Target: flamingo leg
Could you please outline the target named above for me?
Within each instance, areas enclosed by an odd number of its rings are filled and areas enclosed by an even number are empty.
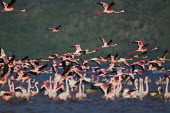
[[[93,13],[93,15],[102,14],[106,12],[100,12],[98,13]]]
[[[132,54],[137,52],[139,51],[133,51],[135,52],[130,52],[127,54]]]

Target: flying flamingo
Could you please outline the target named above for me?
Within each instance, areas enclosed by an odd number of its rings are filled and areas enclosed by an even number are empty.
[[[8,12],[15,11],[22,12],[26,12],[27,10],[28,9],[18,10],[13,8],[15,7],[13,7],[16,1],[17,0],[13,0],[8,4],[4,2],[1,1],[3,0],[0,0],[1,3],[4,8],[3,10],[0,10],[0,12]]]
[[[111,8],[116,4],[115,2],[111,2],[109,6],[107,3],[101,2],[97,2],[97,4],[102,5],[104,9],[104,11],[102,12],[97,13],[93,13],[94,15],[99,14],[105,14],[118,13],[122,13],[126,11],[127,10],[116,11]]]
[[[157,56],[158,60],[163,61],[170,61],[170,59],[166,59],[167,53],[168,55],[168,50],[166,50],[162,56],[163,57],[158,57]]]
[[[59,30],[59,28],[63,25],[60,25],[56,28],[48,28],[48,30],[52,30],[53,31],[47,33],[54,33],[66,31],[63,29],[64,30]]]
[[[138,52],[144,52],[156,50],[160,47],[156,47],[150,50],[147,49],[148,45],[152,43],[149,43],[145,44],[144,46],[142,41],[134,41],[131,43],[137,43],[138,45],[138,49],[135,51],[127,53],[130,54]]]
[[[108,42],[104,39],[102,38],[98,38],[102,41],[103,45],[103,46],[100,47],[95,49],[97,51],[100,49],[105,48],[117,46],[119,44],[116,43],[112,45],[111,46],[112,40],[112,39]]]

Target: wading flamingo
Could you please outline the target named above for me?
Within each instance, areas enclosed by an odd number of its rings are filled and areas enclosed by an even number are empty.
[[[62,93],[60,93],[57,97],[58,99],[63,100],[67,100],[67,98],[71,98],[70,92],[69,92],[68,79],[70,77],[66,77],[66,81],[65,79],[66,85],[66,91]]]
[[[167,76],[166,81],[166,88],[164,96],[166,102],[169,101],[170,101],[170,92],[168,92],[168,90],[169,78]]]

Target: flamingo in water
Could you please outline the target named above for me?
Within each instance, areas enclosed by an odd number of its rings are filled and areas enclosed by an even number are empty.
[[[70,92],[69,91],[68,80],[69,76],[65,78],[67,79],[65,80],[66,84],[66,91],[62,93],[60,93],[57,97],[58,99],[63,100],[67,100],[67,98],[71,98]]]
[[[83,78],[80,78],[79,87],[79,91],[80,92],[76,93],[76,98],[79,100],[86,98],[87,96],[88,95],[84,94],[84,84],[82,84],[82,82]]]
[[[168,90],[169,78],[167,76],[166,81],[166,88],[164,96],[166,102],[169,101],[170,101],[170,92],[168,92]]]
[[[111,2],[109,6],[107,3],[101,2],[97,2],[97,4],[102,5],[104,9],[104,11],[102,12],[97,13],[93,13],[94,15],[99,14],[103,14],[103,13],[107,14],[116,13],[122,13],[126,11],[127,10],[116,11],[111,8],[116,4],[115,2]]]
[[[16,1],[17,0],[13,0],[8,4],[4,2],[1,1],[3,0],[0,0],[1,3],[4,8],[3,10],[0,10],[0,12],[8,12],[15,11],[22,12],[26,12],[27,10],[28,9],[18,10],[13,8],[15,7],[13,7]]]

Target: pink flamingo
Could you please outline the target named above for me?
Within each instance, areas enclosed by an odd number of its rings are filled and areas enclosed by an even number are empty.
[[[80,92],[76,93],[76,98],[79,100],[86,98],[87,96],[88,95],[84,94],[84,85],[82,83],[83,78],[78,79],[80,80],[79,85],[79,91]]]
[[[63,29],[64,30],[59,30],[59,28],[63,25],[60,25],[56,28],[48,28],[48,30],[52,30],[52,32],[47,32],[50,33],[54,33],[66,31]]]
[[[111,47],[117,46],[119,44],[115,43],[116,44],[111,45],[112,41],[112,39],[108,42],[104,39],[103,38],[99,38],[102,42],[103,44],[104,45],[99,48],[94,49],[97,51],[99,50],[99,49]]]
[[[13,81],[11,85],[11,80],[9,78],[8,81],[9,91],[5,91],[2,96],[2,99],[7,101],[11,99],[12,98],[14,98],[15,91],[14,90],[14,85]]]
[[[28,102],[30,100],[31,94],[31,85],[30,81],[31,83],[31,78],[29,78],[27,82],[28,82],[28,86],[27,91],[22,93],[21,96],[23,98],[27,100]]]
[[[37,85],[39,84],[39,82],[35,82],[35,85],[36,91],[31,90],[31,96],[34,96],[38,94],[39,93],[39,89]]]
[[[168,55],[168,50],[166,50],[162,56],[163,57],[158,57],[157,56],[158,60],[163,61],[170,61],[170,59],[166,59],[167,53]]]
[[[111,8],[116,4],[115,2],[111,2],[109,6],[107,3],[101,2],[97,2],[97,4],[102,5],[104,9],[104,11],[102,12],[97,13],[93,13],[94,15],[99,14],[105,14],[118,13],[122,13],[126,11],[127,10],[116,11]]]
[[[4,8],[3,10],[0,10],[0,12],[8,12],[15,11],[22,12],[26,12],[27,10],[28,9],[18,10],[14,9],[14,7],[13,7],[16,1],[17,0],[10,0],[12,1],[8,4],[4,2],[1,1],[3,0],[0,0],[1,3]]]
[[[169,101],[170,103],[170,92],[168,92],[168,89],[169,79],[170,78],[166,77],[166,88],[164,96],[166,102]]]
[[[145,44],[144,46],[142,41],[134,41],[131,43],[137,43],[138,45],[138,50],[131,52],[127,53],[130,54],[138,52],[144,52],[156,50],[160,47],[155,47],[154,49],[148,50],[147,48],[149,44],[152,44],[150,43]]]
[[[57,97],[58,99],[63,100],[68,100],[66,99],[71,98],[71,96],[69,90],[68,82],[68,78],[67,76],[65,81],[66,83],[66,91],[62,93],[60,93]]]

